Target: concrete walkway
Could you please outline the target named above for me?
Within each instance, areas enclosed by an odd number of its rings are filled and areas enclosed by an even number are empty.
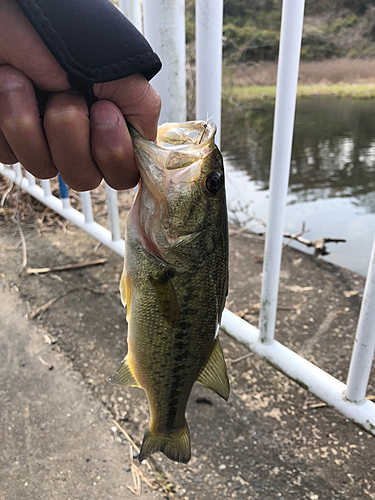
[[[4,500],[56,500],[122,500],[135,497],[125,485],[133,485],[128,459],[123,446],[119,445],[111,432],[111,420],[98,402],[91,395],[81,376],[73,370],[71,363],[63,356],[46,343],[42,330],[38,330],[35,324],[25,319],[26,310],[14,288],[3,287],[0,291],[0,440],[1,445],[0,464],[0,498]],[[156,496],[145,492],[140,498],[148,500]]]

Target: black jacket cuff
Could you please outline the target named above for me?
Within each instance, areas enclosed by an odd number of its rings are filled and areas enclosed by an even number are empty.
[[[106,82],[141,73],[149,80],[162,68],[160,60],[144,37],[138,31],[109,0],[16,0],[22,10],[45,44],[62,67],[67,73],[72,86],[83,91],[89,90],[94,83]]]

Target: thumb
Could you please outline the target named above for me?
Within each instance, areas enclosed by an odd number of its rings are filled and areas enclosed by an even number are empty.
[[[158,122],[161,106],[161,100],[159,95],[149,83],[145,77],[140,74],[136,74],[119,80],[105,83],[95,84],[93,88],[94,95],[100,100],[108,100],[114,103],[121,111],[128,122],[132,125],[148,140],[153,141],[156,139]]]

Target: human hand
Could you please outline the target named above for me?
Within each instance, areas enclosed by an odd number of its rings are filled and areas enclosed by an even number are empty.
[[[0,162],[11,164],[20,161],[27,170],[38,178],[44,179],[54,177],[60,172],[65,182],[77,192],[96,188],[103,177],[110,186],[116,189],[127,189],[135,186],[139,179],[139,173],[136,167],[132,143],[125,119],[135,127],[148,140],[155,141],[161,104],[159,95],[141,74],[106,83],[101,83],[93,85],[93,93],[98,100],[89,111],[84,97],[71,89],[67,75],[41,40],[14,0],[0,0]],[[43,123],[40,117],[33,85],[51,93],[46,108]]]

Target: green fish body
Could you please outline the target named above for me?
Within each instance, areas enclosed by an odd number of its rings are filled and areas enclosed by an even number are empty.
[[[122,302],[127,308],[128,334],[128,353],[112,381],[117,384],[144,388],[147,396],[150,412],[150,423],[144,437],[139,458],[143,460],[156,451],[161,451],[172,460],[187,463],[191,456],[189,432],[185,416],[186,405],[194,383],[198,381],[227,400],[229,393],[229,385],[225,363],[218,336],[218,331],[228,287],[228,228],[222,156],[214,143],[215,127],[211,122],[200,121],[180,124],[166,124],[159,127],[158,146],[146,140],[135,130],[131,130],[137,164],[141,174],[140,186],[127,220],[124,269],[120,285]]]

